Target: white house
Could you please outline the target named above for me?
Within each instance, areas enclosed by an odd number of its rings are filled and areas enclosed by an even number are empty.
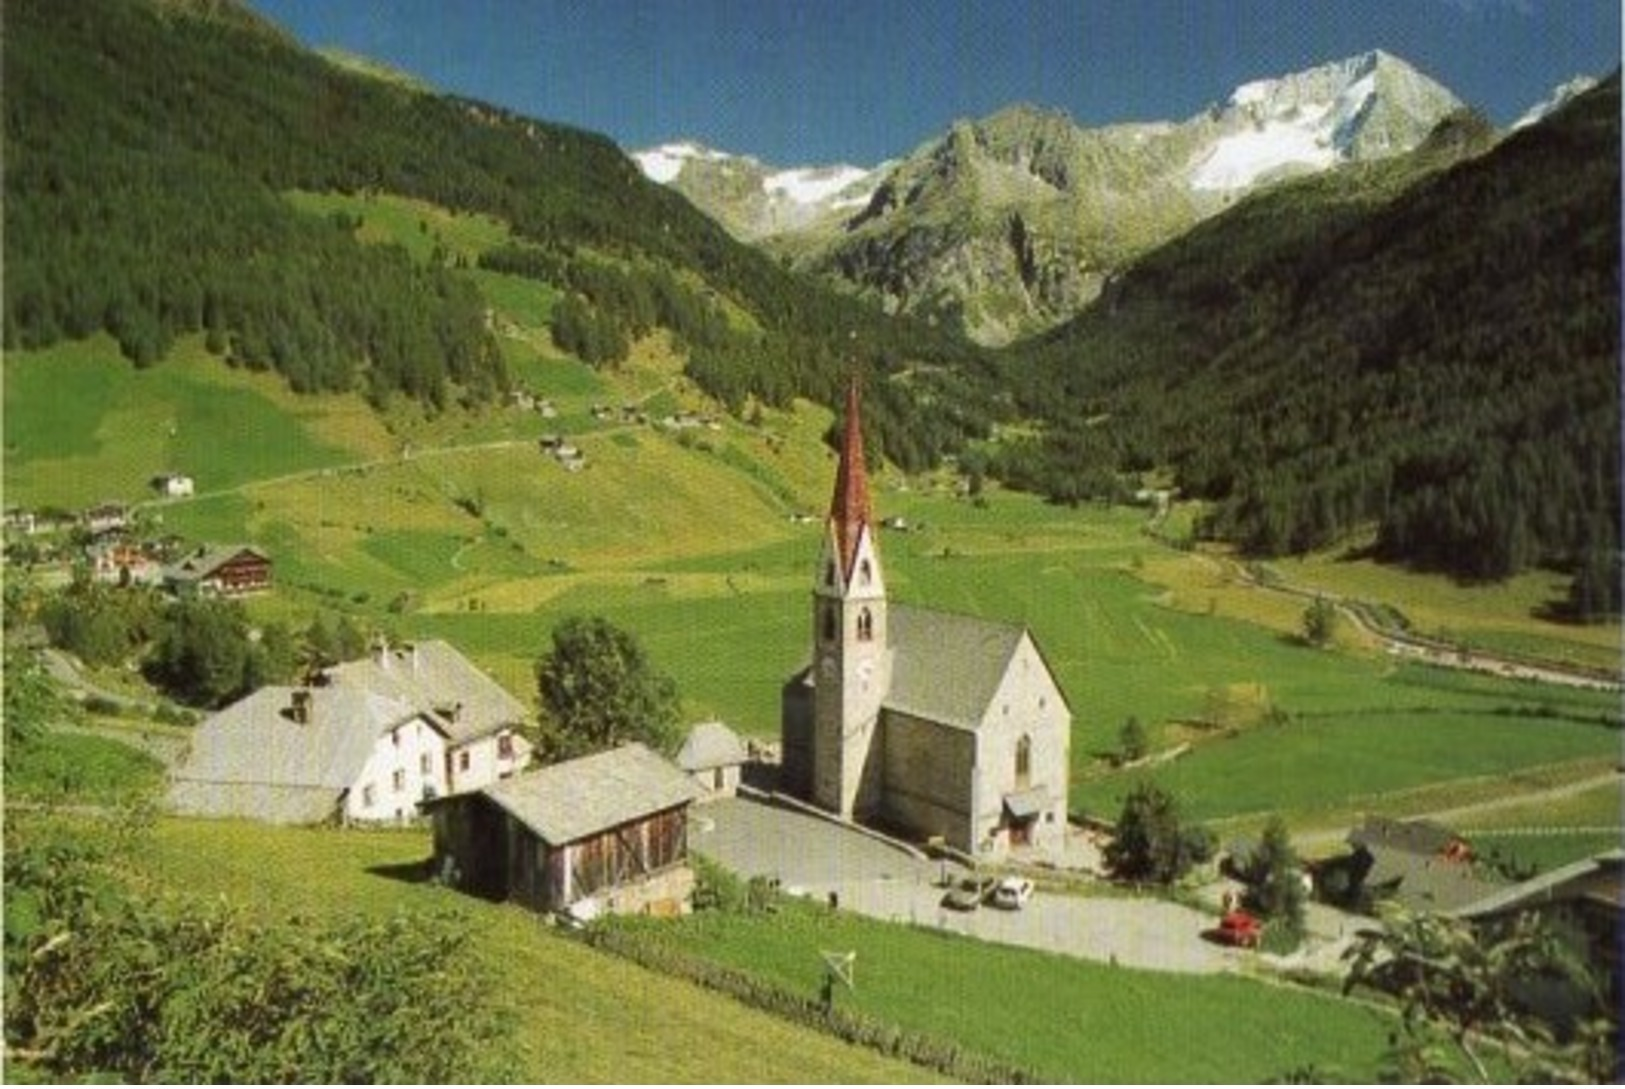
[[[192,477],[184,474],[169,472],[160,475],[153,480],[153,486],[163,496],[172,498],[189,497],[195,495],[195,483]]]
[[[701,790],[700,799],[733,796],[741,781],[743,767],[749,756],[746,746],[735,732],[722,723],[713,721],[698,724],[689,733],[676,758],[676,763]]]
[[[348,823],[400,822],[415,818],[419,802],[488,785],[520,771],[530,759],[531,747],[516,731],[527,709],[448,645],[439,641],[396,649],[383,648],[371,657],[333,667],[307,687],[267,686],[210,717],[196,728],[188,752],[172,774],[169,802],[177,812],[193,815],[246,817],[276,823],[314,823],[332,820]]]

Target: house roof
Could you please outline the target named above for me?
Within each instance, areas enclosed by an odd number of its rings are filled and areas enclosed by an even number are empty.
[[[1625,850],[1617,848],[1556,869],[1514,886],[1497,890],[1483,897],[1456,908],[1454,914],[1465,919],[1494,915],[1557,901],[1580,898],[1590,898],[1603,901],[1617,911],[1625,904],[1625,884],[1621,881],[1625,872]]]
[[[634,743],[598,754],[553,765],[494,783],[477,791],[502,808],[552,846],[561,846],[650,815],[694,801],[697,792],[690,778],[679,769],[643,745]],[[444,805],[460,795],[441,800]]]
[[[1432,856],[1445,851],[1452,842],[1461,838],[1444,826],[1425,820],[1402,820],[1380,816],[1368,816],[1363,825],[1350,833],[1347,840],[1353,846],[1370,848],[1383,847],[1419,855]]]
[[[1372,859],[1372,867],[1364,878],[1364,885],[1378,895],[1392,900],[1410,909],[1449,913],[1492,895],[1499,888],[1496,883],[1486,880],[1468,862],[1386,846],[1380,842],[1365,846]]]
[[[434,715],[454,743],[466,742],[527,720],[529,709],[443,640],[431,640],[395,647],[386,647],[371,656],[331,667],[326,673],[333,683],[384,693]]]
[[[172,775],[171,802],[182,812],[243,815],[266,820],[319,820],[331,812],[336,794],[352,786],[382,732],[422,717],[407,703],[374,692],[334,686],[299,689],[288,686],[267,686],[209,717],[195,729],[187,753]],[[306,722],[298,722],[291,712],[295,691],[308,692],[309,710]],[[260,801],[224,805],[223,792]]]
[[[972,729],[980,725],[1027,630],[1012,624],[893,603],[888,616],[888,640],[894,655],[891,689],[884,703],[888,709],[930,720]]]
[[[691,772],[738,765],[744,763],[748,755],[745,746],[737,734],[721,722],[705,722],[697,725],[690,731],[677,757],[677,765],[684,770]]]
[[[247,554],[263,561],[269,562],[269,556],[253,546],[237,544],[203,549],[188,556],[173,565],[166,573],[172,578],[184,581],[193,581],[206,578],[228,562],[243,554]]]

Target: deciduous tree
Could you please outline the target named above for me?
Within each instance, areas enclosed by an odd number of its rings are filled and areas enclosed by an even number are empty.
[[[675,683],[652,663],[634,635],[600,617],[576,617],[565,620],[552,631],[552,647],[537,663],[538,686],[543,710],[541,748],[549,759],[565,759],[609,748],[628,741],[641,741],[662,752],[674,752],[677,744],[678,698]]]

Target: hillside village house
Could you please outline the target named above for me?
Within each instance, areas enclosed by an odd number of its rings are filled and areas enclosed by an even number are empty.
[[[529,762],[531,747],[516,730],[528,716],[526,708],[447,644],[435,641],[401,648],[381,648],[373,657],[332,667],[307,686],[267,686],[205,720],[196,729],[188,753],[172,774],[169,802],[177,812],[192,815],[251,818],[275,823],[358,823],[399,822],[415,818],[419,801],[477,788],[518,772]]]
[[[269,556],[253,546],[239,545],[200,548],[164,571],[165,586],[179,596],[194,594],[209,594],[228,597],[268,590],[272,583],[272,562]]]
[[[936,837],[968,853],[996,857],[1029,848],[1052,849],[1065,844],[1071,710],[1031,633],[1021,626],[889,603],[864,464],[856,386],[848,393],[842,451],[812,594],[813,662],[790,678],[782,690],[782,789],[843,818],[882,825],[921,839]]]
[[[448,884],[488,898],[515,901],[541,912],[566,912],[586,919],[601,913],[677,914],[690,909],[695,878],[688,863],[687,818],[697,788],[680,770],[642,744],[629,744],[607,752],[556,764],[425,804],[434,828],[435,869]]]
[[[155,477],[152,482],[154,488],[163,496],[171,498],[190,497],[195,494],[195,483],[192,477],[180,473],[168,472]]]
[[[737,734],[721,722],[705,722],[697,725],[690,731],[677,755],[676,764],[696,783],[702,799],[733,796],[739,787],[744,766],[749,757],[747,747]]]

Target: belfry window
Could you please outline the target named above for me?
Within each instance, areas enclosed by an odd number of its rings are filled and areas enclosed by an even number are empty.
[[[868,608],[862,608],[857,617],[857,640],[864,642],[870,641],[873,637],[873,616]]]
[[[833,606],[826,606],[821,613],[821,638],[826,643],[835,641],[838,634],[838,622],[836,612]]]
[[[865,587],[871,585],[873,580],[872,564],[867,558],[860,562],[858,573],[858,580],[860,585]]]

